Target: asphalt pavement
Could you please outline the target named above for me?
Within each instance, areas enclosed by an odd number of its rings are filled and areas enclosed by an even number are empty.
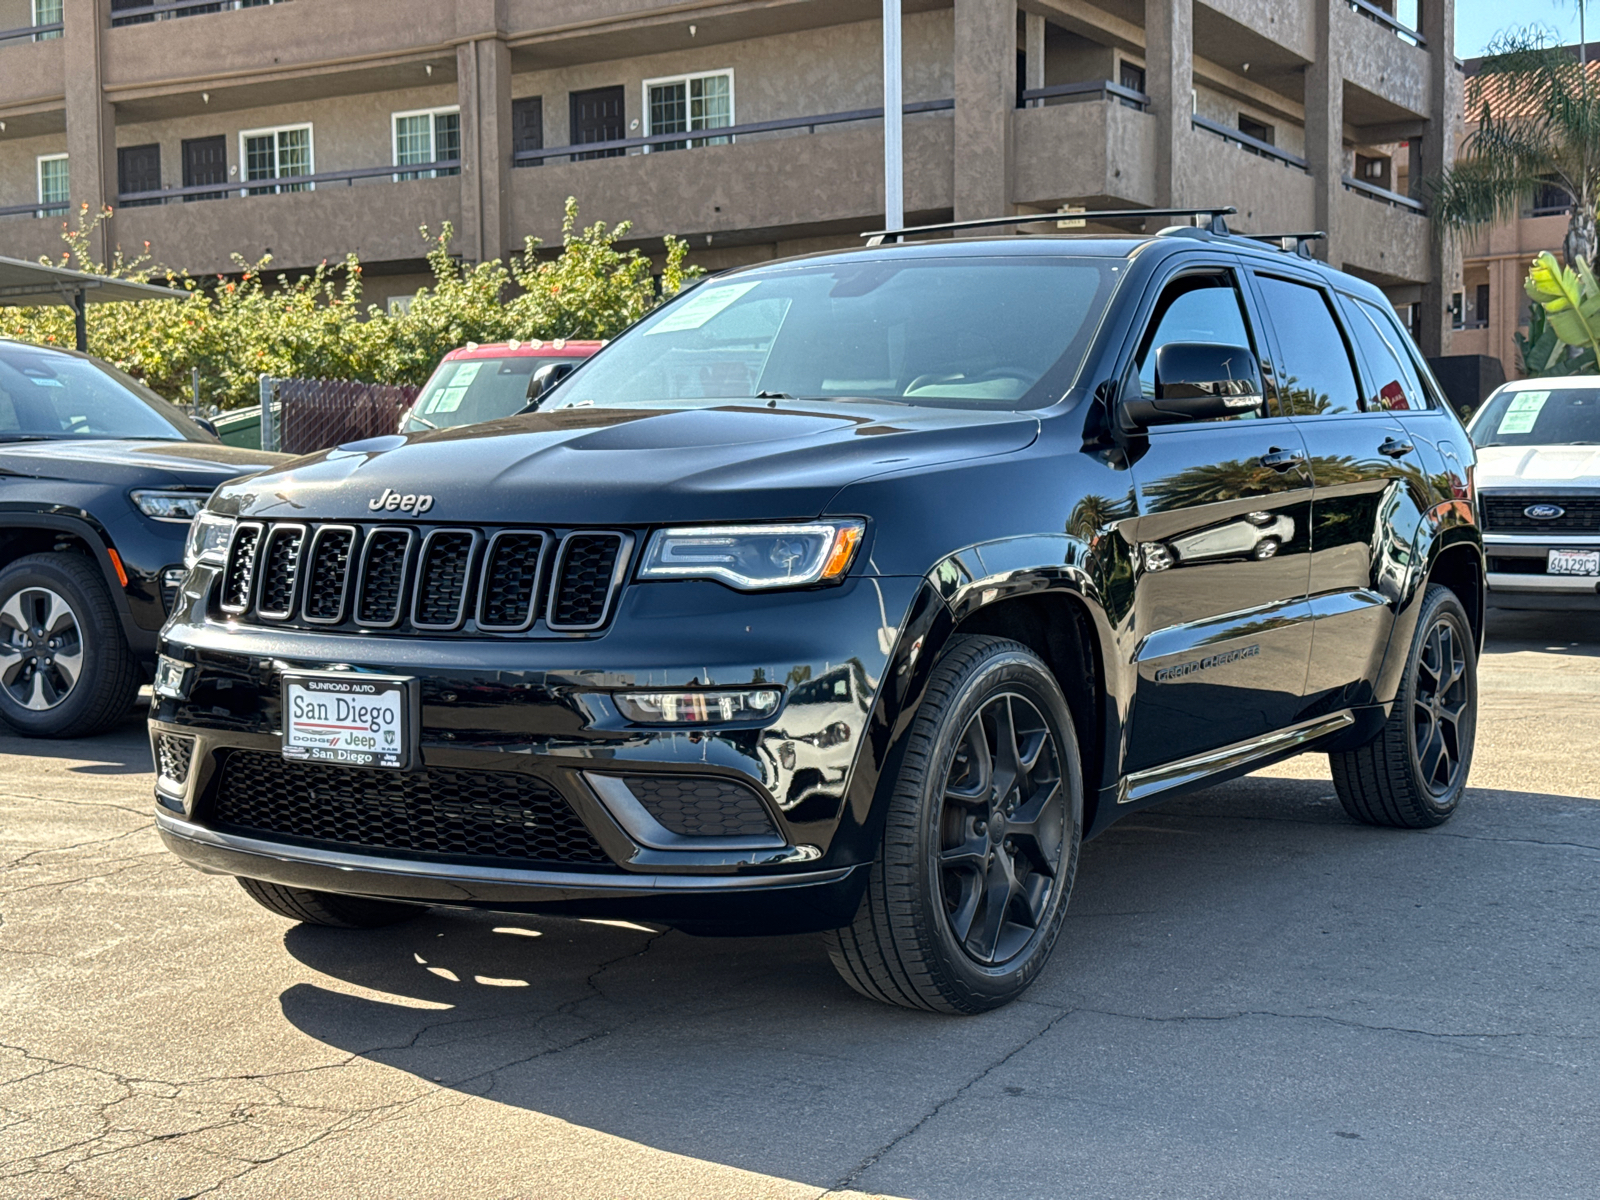
[[[1485,659],[1475,786],[1453,822],[1423,834],[1365,829],[1344,818],[1320,758],[1307,758],[1137,814],[1085,848],[1065,933],[1050,967],[1021,1002],[979,1019],[894,1011],[859,998],[836,978],[816,937],[709,940],[615,924],[436,911],[406,926],[366,933],[294,927],[256,907],[232,881],[193,873],[164,852],[152,828],[150,756],[139,720],[92,742],[0,742],[0,1197],[832,1197],[862,1193],[924,1198],[1013,1197],[1594,1197],[1600,1181],[1600,618],[1498,618]]]

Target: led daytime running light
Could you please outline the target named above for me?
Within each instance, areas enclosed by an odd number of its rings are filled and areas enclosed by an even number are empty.
[[[623,716],[633,723],[657,725],[697,725],[727,723],[765,719],[775,715],[781,702],[782,694],[777,688],[758,689],[639,692],[615,693],[613,698]]]

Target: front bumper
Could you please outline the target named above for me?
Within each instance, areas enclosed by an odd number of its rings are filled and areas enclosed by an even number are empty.
[[[872,860],[869,810],[888,737],[873,729],[879,687],[900,623],[922,581],[868,576],[828,590],[747,596],[708,582],[625,588],[612,626],[601,636],[563,638],[350,636],[195,619],[175,621],[166,632],[162,653],[190,666],[181,696],[156,696],[151,734],[176,734],[194,747],[183,783],[162,777],[157,786],[161,831],[170,848],[198,868],[317,889],[428,903],[583,913],[630,912],[643,920],[785,928],[829,928],[848,921],[862,885],[854,868]],[[253,754],[259,764],[280,761],[282,673],[331,669],[405,676],[417,680],[422,767],[449,773],[483,772],[561,794],[604,852],[606,862],[566,870],[561,863],[410,852],[249,827],[215,817],[230,755]],[[773,837],[664,839],[642,834],[605,783],[642,775],[726,780],[757,793],[773,822]],[[597,700],[618,689],[774,685],[785,689],[783,709],[765,725],[671,729],[630,726]],[[336,766],[340,784],[370,771]]]
[[[1549,575],[1544,570],[1550,550],[1600,550],[1600,538],[1592,535],[1540,535],[1486,534],[1483,542],[1487,563],[1488,605],[1495,608],[1559,610],[1600,609],[1600,577]]]

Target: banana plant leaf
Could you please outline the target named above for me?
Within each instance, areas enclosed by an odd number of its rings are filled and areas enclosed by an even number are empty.
[[[1525,286],[1528,296],[1542,306],[1556,338],[1568,345],[1600,350],[1600,285],[1588,263],[1580,260],[1577,271],[1562,265],[1547,251],[1537,256],[1530,268]]]

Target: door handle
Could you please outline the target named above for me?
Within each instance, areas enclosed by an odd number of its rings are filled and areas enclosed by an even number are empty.
[[[1262,466],[1271,468],[1280,472],[1284,472],[1305,462],[1305,455],[1302,451],[1294,449],[1284,450],[1274,447],[1270,452],[1261,456],[1259,461]]]
[[[1412,442],[1390,436],[1378,448],[1379,453],[1389,457],[1397,459],[1413,452],[1415,447]]]

